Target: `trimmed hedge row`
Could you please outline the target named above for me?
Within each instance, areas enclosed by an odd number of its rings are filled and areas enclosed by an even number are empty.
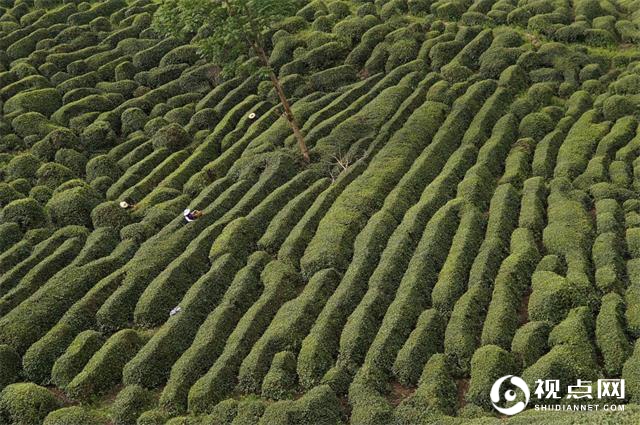
[[[592,110],[583,114],[575,123],[567,135],[558,151],[557,163],[554,172],[554,177],[567,177],[574,180],[586,167],[588,161],[592,154],[595,150],[599,141],[609,132],[609,126],[608,122],[597,123],[596,118],[596,112]]]
[[[461,210],[459,228],[452,241],[450,249],[431,292],[432,306],[444,314],[449,316],[456,302],[465,290],[468,274],[475,256],[479,249],[482,242],[485,222],[480,211],[469,205]]]
[[[88,330],[80,333],[67,348],[63,355],[56,360],[51,371],[51,382],[60,388],[64,388],[72,381],[74,377],[80,373],[91,358],[100,348],[106,339],[98,332],[93,330]]]
[[[262,288],[260,273],[271,259],[267,254],[259,251],[253,254],[248,258],[247,265],[237,273],[219,304],[209,315],[199,329],[191,345],[172,366],[168,381],[161,395],[160,404],[163,408],[169,411],[179,412],[186,411],[189,388],[210,368],[225,348],[223,343],[232,332],[234,327],[255,301],[259,298]]]
[[[238,260],[228,254],[218,258],[211,266],[210,270],[196,281],[189,289],[180,302],[181,310],[179,314],[171,318],[155,333],[151,339],[126,365],[123,371],[122,378],[124,385],[141,385],[148,388],[153,388],[164,383],[169,375],[170,368],[192,342],[198,328],[206,318],[211,308],[219,302],[234,276],[241,266]]]
[[[13,266],[11,269],[6,271],[0,279],[0,294],[4,295],[18,285],[32,270],[37,269],[36,278],[39,273],[44,277],[53,275],[44,267],[38,267],[38,265],[56,252],[67,239],[75,239],[82,243],[86,238],[88,233],[86,229],[74,226],[70,226],[59,230],[43,241],[34,246],[29,256]],[[77,249],[73,257],[78,253],[81,247],[76,247]],[[38,279],[35,279],[35,284],[40,283]],[[68,262],[74,258],[69,258]],[[8,250],[7,254],[11,253]],[[57,272],[57,269],[52,272]]]
[[[439,176],[425,189],[420,202],[409,210],[396,230],[390,235],[396,221],[387,211],[394,211],[390,208],[386,208],[385,213],[376,214],[356,239],[354,249],[355,254],[343,281],[314,326],[310,334],[303,343],[299,359],[298,371],[302,384],[306,387],[318,382],[324,373],[331,365],[338,350],[337,341],[332,335],[340,331],[356,301],[362,298],[365,291],[360,282],[366,282],[374,271],[385,240],[390,237],[387,250],[382,253],[381,263],[385,265],[377,271],[380,283],[389,280],[397,281],[410,261],[410,253],[419,241],[412,235],[423,233],[424,223],[428,222],[432,215],[454,195],[453,191],[454,183],[460,179],[464,169],[470,166],[473,159],[473,149],[469,147],[461,149],[452,155]],[[453,204],[442,211],[456,210],[457,206]],[[394,202],[389,202],[388,206],[394,206]],[[403,201],[396,205],[405,206]],[[374,251],[371,246],[380,247]],[[304,357],[310,360],[303,363]],[[398,197],[388,198],[394,200]]]
[[[220,401],[226,398],[233,390],[236,383],[236,377],[242,362],[255,343],[265,331],[278,310],[285,302],[294,298],[297,292],[293,282],[299,282],[299,275],[291,266],[278,260],[274,260],[265,266],[261,274],[264,289],[260,297],[246,312],[226,341],[223,351],[205,375],[200,378],[189,390],[188,401],[188,410],[197,413],[209,412]]]
[[[632,345],[625,331],[624,312],[625,305],[621,295],[614,293],[609,293],[602,298],[601,309],[596,318],[595,335],[597,346],[603,358],[603,369],[607,376],[620,376],[625,362],[632,355]]]
[[[24,425],[29,425],[42,423],[48,413],[61,407],[61,402],[50,391],[45,388],[32,383],[17,383],[6,386],[0,393],[0,420],[7,424]]]
[[[238,387],[246,392],[259,392],[264,378],[268,371],[274,355],[283,350],[291,350],[297,352],[302,341],[338,284],[340,276],[335,270],[328,269],[316,273],[307,283],[299,296],[283,305],[279,310],[261,337],[253,346],[249,354],[242,362],[238,375]]]
[[[90,359],[79,374],[74,377],[65,388],[66,393],[71,397],[78,400],[86,401],[109,390],[121,381],[123,368],[128,361],[133,357],[144,344],[145,338],[132,329],[125,329],[111,336]]]
[[[441,353],[433,354],[425,366],[420,379],[419,385],[414,394],[402,402],[396,409],[394,415],[404,423],[408,424],[421,423],[435,416],[446,415],[454,415],[457,409],[457,388],[456,383],[450,373],[451,367],[445,355]]]
[[[518,228],[512,233],[510,254],[501,265],[494,285],[494,289],[484,325],[481,339],[482,345],[493,344],[508,350],[511,346],[513,337],[519,324],[519,312],[522,305],[522,299],[529,285],[529,279],[540,257],[535,239],[528,229]]]
[[[118,270],[99,281],[79,300],[71,306],[58,322],[41,338],[29,347],[24,356],[23,361],[26,375],[32,380],[45,383],[50,377],[50,373],[55,362],[65,351],[74,340],[77,335],[95,325],[95,313],[102,303],[117,287],[121,283],[123,272]]]
[[[469,270],[468,285],[467,291],[456,301],[444,334],[444,351],[461,374],[466,374],[469,370],[471,358],[479,344],[484,320],[491,300],[492,288],[502,262],[508,253],[507,242],[516,226],[516,213],[518,206],[518,195],[510,185],[501,185],[496,189],[489,208],[489,215],[485,237]]]
[[[123,265],[133,254],[135,247],[124,241],[108,256],[94,261],[82,266],[71,266],[66,269],[64,274],[58,274],[53,277],[34,294],[0,319],[0,340],[14,346],[19,353],[24,353],[28,347],[44,335],[68,309],[77,300],[98,281]],[[31,366],[38,369],[41,365],[35,364],[30,366],[25,365],[25,370],[29,370]],[[40,376],[39,371],[34,374]],[[40,379],[32,379],[38,382]]]
[[[98,325],[105,329],[120,329],[126,327],[129,322],[133,321],[133,314],[140,296],[151,282],[161,273],[170,274],[172,270],[167,268],[189,245],[192,241],[196,244],[198,236],[207,237],[200,234],[221,215],[235,204],[251,186],[251,181],[242,180],[229,187],[225,183],[220,189],[227,189],[219,195],[214,203],[204,210],[205,214],[202,218],[195,222],[177,229],[173,232],[160,233],[146,241],[132,260],[125,268],[126,276],[122,284],[105,302],[96,314]]]
[[[373,159],[369,168],[343,191],[320,222],[316,234],[309,244],[301,261],[301,266],[305,275],[310,276],[322,268],[335,267],[340,270],[345,269],[345,263],[351,256],[351,242],[366,223],[376,205],[380,205],[386,195],[409,167],[410,161],[431,139],[444,120],[446,105],[427,102],[415,111],[400,131],[395,134]],[[406,143],[408,139],[414,140],[414,143]]]
[[[578,307],[570,311],[564,320],[554,327],[549,336],[548,342],[551,350],[532,365],[525,369],[521,376],[533,389],[535,380],[558,379],[562,382],[574,382],[578,379],[587,380],[596,380],[602,373],[598,366],[595,347],[593,345],[594,319],[589,307]],[[564,395],[564,391],[561,386],[560,395]]]
[[[293,179],[288,184],[284,184],[295,170],[287,156],[276,156],[262,173],[257,183],[240,199],[235,199],[235,205],[228,211],[222,208],[213,209],[213,205],[203,211],[212,215],[210,219],[216,221],[200,233],[181,255],[177,258],[155,279],[151,283],[139,299],[134,312],[134,320],[138,323],[152,326],[163,322],[166,316],[158,311],[171,309],[188,288],[189,283],[204,273],[209,263],[214,261],[217,255],[227,252],[228,247],[220,241],[227,241],[230,235],[246,234],[247,229],[243,228],[243,223],[254,222],[258,236],[260,227],[265,228],[267,223],[261,223],[259,217],[275,214],[280,204],[285,202],[291,191],[296,192],[300,190],[299,185],[308,185],[308,179],[314,176],[314,172],[304,173]],[[243,239],[232,240],[231,248],[238,247],[238,252],[234,252],[239,262],[245,261],[247,253],[242,245]],[[226,201],[221,196],[215,203]],[[234,227],[240,233],[234,233]],[[223,214],[218,220],[214,218]]]
[[[304,254],[305,248],[313,237],[321,219],[337,198],[350,183],[364,172],[368,166],[370,161],[386,142],[393,132],[399,129],[408,117],[424,100],[424,94],[422,90],[418,90],[407,99],[403,103],[394,115],[380,130],[379,134],[367,149],[362,159],[358,161],[344,172],[340,174],[336,180],[326,191],[321,194],[290,233],[283,243],[278,253],[279,258],[291,262],[297,266]]]
[[[15,286],[3,294],[0,300],[0,315],[5,315],[11,310],[34,293],[54,275],[57,273],[64,273],[65,267],[71,263],[81,250],[85,240],[84,234],[83,237],[66,239],[62,244],[61,243],[51,255],[41,261],[35,266],[17,282]],[[4,287],[3,290],[8,288]]]

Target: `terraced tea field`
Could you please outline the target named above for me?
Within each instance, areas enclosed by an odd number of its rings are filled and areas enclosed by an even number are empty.
[[[0,423],[24,425],[137,424],[468,424],[640,423],[640,267],[640,2],[636,0],[452,0],[300,1],[300,10],[273,30],[270,62],[281,80],[311,151],[311,164],[304,164],[269,79],[239,71],[236,77],[221,79],[218,67],[202,59],[193,41],[160,35],[151,24],[157,4],[149,0],[86,2],[47,0],[0,0],[0,389]],[[625,412],[555,413],[530,411],[499,420],[489,395],[494,381],[504,375],[520,375],[534,392],[536,380],[555,379],[574,385],[577,380],[626,379]],[[205,215],[188,225],[181,216],[184,208],[201,209]],[[118,207],[124,198],[135,203],[133,210]]]

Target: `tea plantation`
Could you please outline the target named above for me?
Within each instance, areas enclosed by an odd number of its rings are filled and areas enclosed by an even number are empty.
[[[281,81],[310,149],[311,163],[303,161],[269,78],[240,69],[235,76],[221,78],[218,67],[202,58],[196,44],[204,30],[185,40],[160,34],[152,23],[158,4],[150,0],[0,0],[0,425],[205,425],[640,424],[640,240],[640,0],[300,0],[299,11],[268,33],[271,65]],[[508,374],[521,376],[533,391],[537,379],[560,379],[565,388],[580,379],[625,378],[625,412],[557,413],[526,411],[510,418],[497,416],[488,393],[495,380]],[[203,210],[202,218],[185,224],[184,208]],[[125,199],[136,204],[132,210],[118,206]]]

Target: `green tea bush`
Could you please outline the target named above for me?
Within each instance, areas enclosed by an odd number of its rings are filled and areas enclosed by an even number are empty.
[[[139,416],[151,406],[154,400],[153,393],[137,385],[124,387],[118,394],[111,408],[111,413],[115,425],[136,425],[136,421]]]
[[[541,140],[546,134],[553,130],[555,123],[547,114],[541,112],[528,114],[521,122],[519,130],[521,137],[530,137],[537,141]]]
[[[618,376],[622,373],[624,364],[632,353],[632,345],[627,336],[625,331],[624,310],[624,302],[621,296],[615,293],[609,293],[602,298],[602,303],[600,311],[596,319],[595,335],[596,339],[596,343],[603,357],[604,363],[604,370],[608,376]]]
[[[491,402],[489,395],[493,383],[499,378],[505,375],[516,374],[520,371],[513,355],[509,352],[495,345],[484,345],[475,352],[471,362],[471,377],[466,395],[467,401],[487,409],[491,409]]]
[[[401,349],[398,353],[393,366],[393,373],[401,383],[408,386],[417,384],[423,367],[432,355],[442,351],[442,343],[444,334],[445,324],[443,316],[435,309],[427,309],[419,317],[415,328],[411,333]]]
[[[87,400],[91,397],[109,390],[120,381],[123,366],[139,351],[145,341],[136,332],[130,329],[125,329],[111,336],[104,344],[91,358],[80,373],[74,377],[72,381],[67,385],[66,390],[70,397],[80,400]]]
[[[50,162],[44,164],[39,167],[36,173],[37,184],[45,186],[53,190],[63,183],[74,178],[75,176],[73,172],[65,166],[58,163]]]
[[[190,143],[191,139],[188,133],[179,124],[173,123],[174,124],[169,124],[161,128],[152,136],[151,141],[155,149],[160,149],[165,148],[171,151],[176,151],[184,148]]]
[[[18,192],[15,188],[10,185],[6,183],[0,183],[0,206],[4,207],[13,201],[24,197],[24,194]]]
[[[91,211],[91,219],[94,228],[109,226],[114,228],[119,231],[124,227],[132,223],[132,218],[129,212],[123,209],[119,206],[119,202],[113,201],[108,201],[98,205]]]
[[[110,147],[115,144],[116,136],[110,125],[104,121],[96,121],[90,125],[82,132],[81,141],[85,148],[91,151],[96,151]]]
[[[201,326],[191,346],[176,362],[173,366],[166,386],[161,396],[160,403],[163,408],[173,411],[186,408],[189,389],[200,376],[204,375],[224,347],[215,342],[220,338],[227,338],[232,331],[234,326],[251,305],[259,298],[261,285],[260,273],[266,264],[270,261],[270,257],[264,252],[256,252],[250,256],[245,267],[237,273],[220,303]]]
[[[4,389],[7,385],[12,384],[19,379],[21,371],[21,360],[19,355],[9,346],[4,344],[0,346],[0,388]]]
[[[17,223],[22,231],[43,227],[47,224],[47,217],[44,208],[35,200],[31,198],[23,198],[11,202],[4,207],[0,213],[0,222],[5,223]]]
[[[58,193],[54,193],[53,197],[46,203],[46,210],[50,217],[52,224],[59,227],[76,224],[91,227],[91,220],[90,215],[94,207],[100,202],[98,193],[86,187],[76,187]]]
[[[64,388],[72,381],[75,376],[79,374],[93,355],[97,352],[104,342],[104,338],[99,332],[92,330],[87,330],[79,334],[68,347],[63,355],[56,360],[51,371],[51,379],[54,384],[60,388]]]
[[[18,224],[16,223],[10,222],[8,223],[0,224],[0,253],[4,252],[22,239],[23,233]]]
[[[19,179],[12,180],[9,184],[12,188],[22,194],[28,194],[31,189],[32,185],[28,179],[24,178],[17,178]]]
[[[78,406],[71,406],[56,410],[47,415],[42,425],[83,425],[87,424],[98,425],[107,425],[111,422],[105,414],[95,410],[90,410],[89,408]]]
[[[400,404],[397,408],[395,414],[406,423],[419,423],[426,413],[429,418],[428,411],[432,411],[438,414],[452,415],[456,413],[457,399],[457,389],[456,384],[450,372],[451,369],[446,357],[443,353],[439,353],[432,356],[425,366],[421,376],[419,385],[414,394]]]
[[[262,396],[271,399],[278,400],[291,397],[295,385],[296,375],[296,359],[295,354],[289,351],[283,351],[276,354],[273,358],[271,366],[262,383],[261,392]]]
[[[636,342],[632,354],[625,363],[622,372],[622,378],[625,379],[626,390],[628,395],[627,397],[633,402],[638,402],[640,395],[640,371],[638,359],[640,355],[640,344]]]
[[[14,112],[39,112],[46,116],[49,116],[62,106],[62,98],[57,89],[49,88],[26,91],[19,93],[7,100],[4,104],[3,109],[6,115]]]
[[[207,308],[209,302],[219,302],[223,292],[235,274],[240,268],[240,264],[228,254],[217,259],[208,273],[203,275],[189,290],[180,303],[182,311],[165,324],[160,331],[155,334],[149,343],[126,364],[123,373],[123,382],[128,385],[138,384],[147,387],[151,387],[165,381],[169,372],[169,366],[173,364],[184,350],[190,345],[200,324],[204,321],[209,310]],[[172,294],[166,294],[166,299],[157,300],[163,304],[168,304],[167,299]],[[212,285],[212,282],[225,282],[225,285]]]
[[[18,425],[29,425],[42,423],[49,412],[58,409],[61,405],[60,401],[47,389],[32,383],[19,383],[9,385],[3,389],[0,395],[0,417],[7,423]]]
[[[84,175],[86,167],[87,162],[87,158],[84,154],[73,149],[61,148],[56,153],[54,158],[55,162],[60,164],[66,167],[73,172],[74,176],[80,176]]]
[[[532,365],[549,350],[547,341],[549,333],[551,329],[549,322],[533,321],[525,324],[518,329],[514,336],[511,347],[511,351],[517,358],[521,367],[526,368]]]
[[[11,180],[23,178],[30,179],[35,179],[37,171],[41,164],[41,163],[35,156],[25,153],[13,157],[6,166],[5,170],[6,176],[9,181]]]

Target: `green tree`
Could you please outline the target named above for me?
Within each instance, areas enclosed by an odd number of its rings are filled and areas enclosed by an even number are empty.
[[[247,55],[254,55],[258,60],[260,71],[269,77],[283,107],[285,116],[293,132],[304,160],[309,163],[309,153],[303,135],[280,82],[269,62],[268,46],[264,36],[283,18],[293,15],[297,9],[298,1],[294,0],[164,0],[156,13],[154,24],[160,32],[184,37],[199,33],[197,40],[204,55],[222,68],[223,73],[227,75],[234,73],[242,63],[246,63]]]

